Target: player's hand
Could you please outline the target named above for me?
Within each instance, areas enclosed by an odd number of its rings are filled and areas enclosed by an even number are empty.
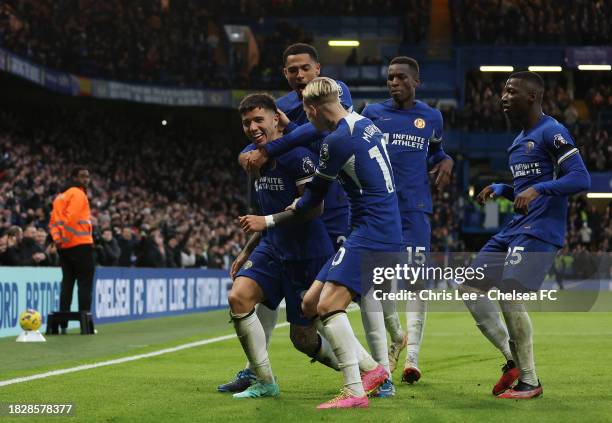
[[[252,151],[247,151],[249,152],[241,153],[239,154],[238,158],[238,162],[241,167],[246,171],[248,172],[248,158],[251,152]]]
[[[242,230],[246,233],[263,232],[266,228],[265,216],[249,215],[244,216],[240,216],[239,219]]]
[[[231,279],[235,279],[237,273],[247,260],[248,259],[248,255],[243,252],[245,251],[242,251],[236,258],[232,264],[230,272]]]
[[[539,196],[539,192],[532,187],[530,187],[518,194],[515,198],[514,202],[514,206],[515,212],[526,215],[528,212],[528,207],[531,202]]]
[[[290,120],[289,119],[283,111],[279,109],[277,109],[277,113],[279,116],[279,128],[282,130],[286,129],[289,124]]]
[[[487,186],[478,194],[476,198],[477,202],[481,205],[483,205],[490,199],[495,199],[496,195],[491,184]]]
[[[447,156],[447,157],[439,162],[434,166],[430,172],[431,176],[437,174],[435,184],[438,190],[442,190],[449,184],[451,177],[452,172],[454,165],[453,159]]]
[[[247,159],[248,160],[247,167],[247,171],[252,172],[259,171],[264,164],[268,161],[268,156],[266,151],[262,148],[249,152]]]

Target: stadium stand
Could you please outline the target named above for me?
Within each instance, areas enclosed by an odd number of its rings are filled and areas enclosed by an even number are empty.
[[[454,31],[454,40],[456,44],[467,45],[543,45],[557,45],[561,44],[578,45],[609,45],[612,40],[612,33],[609,23],[612,18],[612,10],[606,0],[583,1],[579,0],[566,0],[562,1],[546,0],[537,1],[521,0],[477,1],[465,0],[450,0]]]

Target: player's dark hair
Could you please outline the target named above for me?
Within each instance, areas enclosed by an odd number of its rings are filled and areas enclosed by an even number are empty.
[[[238,107],[239,113],[242,115],[248,112],[257,108],[261,108],[265,110],[269,110],[276,113],[277,109],[274,98],[270,95],[266,93],[253,93],[255,94],[250,94],[243,98]]]
[[[397,56],[390,61],[389,65],[400,64],[405,64],[409,66],[414,73],[417,78],[419,77],[419,71],[420,73],[419,65],[416,59],[410,57],[404,56]]]
[[[78,176],[79,172],[84,171],[82,170],[88,171],[88,169],[86,166],[82,165],[74,165],[72,169],[70,175],[72,178],[76,178]]]
[[[307,54],[316,62],[318,62],[318,54],[316,49],[311,45],[303,43],[297,43],[293,44],[286,48],[283,54],[283,64],[286,64],[287,59],[289,55]]]
[[[538,73],[530,71],[520,71],[510,75],[509,79],[517,79],[529,81],[544,91],[545,85],[544,80]]]

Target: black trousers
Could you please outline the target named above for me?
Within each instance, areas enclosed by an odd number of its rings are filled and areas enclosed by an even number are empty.
[[[58,249],[60,261],[60,265],[62,269],[62,280],[60,294],[60,311],[70,311],[73,295],[74,286],[76,280],[78,283],[78,301],[79,311],[91,311],[93,281],[95,266],[94,267],[93,250],[92,245],[80,245],[75,247],[64,249]]]

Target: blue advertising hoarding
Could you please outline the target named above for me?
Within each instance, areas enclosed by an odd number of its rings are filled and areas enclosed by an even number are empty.
[[[92,312],[94,320],[97,324],[177,315],[188,313],[209,311],[227,307],[227,294],[232,282],[226,270],[188,269],[100,268],[96,269],[93,291]],[[0,337],[18,335],[21,331],[18,320],[20,313],[28,308],[34,308],[41,313],[43,320],[41,331],[45,331],[46,319],[48,313],[59,309],[59,299],[61,280],[61,268],[29,267],[0,267]],[[78,308],[76,286],[71,306],[75,312]],[[78,322],[72,322],[70,327],[78,327]]]

